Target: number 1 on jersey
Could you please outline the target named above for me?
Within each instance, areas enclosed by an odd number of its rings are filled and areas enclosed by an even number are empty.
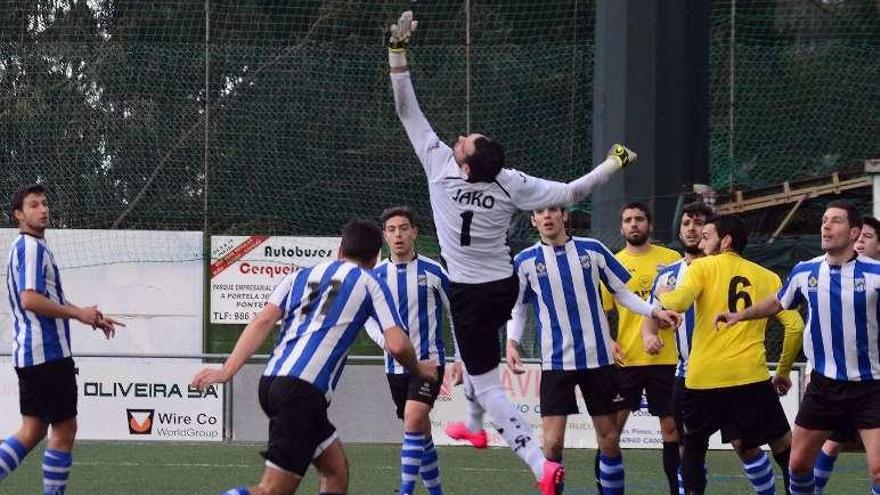
[[[471,225],[474,213],[473,211],[465,211],[461,213],[462,220],[462,224],[460,238],[460,246],[469,246],[471,243],[471,238],[470,233]]]

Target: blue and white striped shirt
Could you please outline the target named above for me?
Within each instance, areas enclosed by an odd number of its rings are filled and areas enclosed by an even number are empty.
[[[515,270],[518,276],[520,291],[508,328],[508,335],[515,340],[521,329],[515,328],[524,324],[524,304],[531,303],[536,314],[538,338],[541,346],[542,368],[546,370],[579,370],[596,368],[613,364],[609,325],[602,307],[600,282],[614,295],[627,293],[637,299],[650,314],[650,306],[629,291],[625,286],[630,277],[627,270],[602,243],[594,239],[572,237],[562,247],[539,243],[520,252],[515,259]]]
[[[695,305],[692,305],[684,314],[681,323],[677,329],[675,334],[678,353],[678,364],[676,368],[676,376],[682,378],[686,377],[687,362],[691,346],[695,324]],[[684,259],[663,267],[659,272],[651,290],[651,295],[649,300],[651,304],[655,304],[655,290],[659,287],[667,287],[671,289],[677,288],[684,279],[688,266]]]
[[[265,376],[292,376],[308,382],[325,392],[325,397],[329,400],[341,376],[347,354],[358,332],[369,317],[375,317],[382,329],[403,326],[387,286],[368,271],[351,262],[333,261],[319,264],[313,267],[300,269],[290,274],[276,287],[269,301],[283,310],[282,325],[276,346],[264,372]]]
[[[48,318],[22,308],[21,293],[27,290],[32,290],[60,305],[66,305],[59,270],[45,239],[26,234],[20,234],[13,243],[10,250],[7,269],[7,285],[11,310],[11,318],[13,333],[13,366],[20,368],[33,366],[62,359],[71,356],[69,320],[62,318]]]
[[[831,379],[846,381],[860,381],[880,379],[880,340],[878,336],[878,316],[880,312],[880,263],[865,256],[859,256],[839,266],[829,265],[824,255],[798,264],[792,269],[788,280],[778,292],[778,298],[784,309],[792,309],[802,301],[807,303],[808,313],[804,342],[804,352],[816,371]]]
[[[419,360],[433,360],[441,366],[445,361],[445,350],[442,334],[443,311],[449,314],[449,281],[447,273],[438,262],[418,254],[411,262],[397,263],[387,260],[382,261],[372,272],[388,285],[402,321],[406,324],[406,330]],[[407,374],[408,371],[385,351],[386,370],[387,374]],[[381,328],[371,318],[367,323],[366,328],[372,339],[384,348]]]

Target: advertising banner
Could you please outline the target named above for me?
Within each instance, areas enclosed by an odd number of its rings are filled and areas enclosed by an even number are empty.
[[[246,324],[263,306],[276,286],[284,277],[298,267],[310,267],[322,262],[336,259],[341,238],[337,237],[230,236],[211,236],[211,304],[210,323]]]
[[[202,391],[189,386],[192,376],[204,366],[197,362],[135,362],[103,358],[75,358],[77,369],[78,407],[78,439],[91,440],[184,441],[223,441],[223,385],[212,386]],[[17,430],[20,424],[17,378],[8,358],[3,357],[0,365],[0,434],[8,434]]]
[[[525,374],[515,375],[503,364],[500,368],[503,387],[510,399],[531,425],[536,436],[542,439],[540,408],[540,384],[541,372],[539,364],[527,364]],[[446,436],[443,430],[447,423],[462,421],[467,415],[467,403],[461,386],[453,388],[447,372],[432,414],[432,435],[436,444],[441,445],[460,444]],[[621,448],[662,448],[659,420],[647,411],[647,403],[643,397],[641,410],[632,412],[621,435]],[[592,419],[587,415],[583,399],[578,390],[577,399],[581,413],[568,417],[565,439],[565,448],[597,448]],[[781,398],[782,404],[790,423],[794,421],[799,403],[801,375],[798,369],[791,371],[793,386],[787,395]],[[484,427],[489,435],[489,445],[494,446],[506,446],[504,439],[493,429],[487,415],[484,419]],[[732,447],[721,443],[719,432],[710,439],[710,449],[727,449]]]

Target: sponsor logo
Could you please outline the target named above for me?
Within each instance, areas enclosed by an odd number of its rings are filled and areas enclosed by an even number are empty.
[[[612,402],[617,403],[622,402],[625,400],[618,392],[612,400]]]
[[[153,423],[155,413],[155,409],[126,409],[129,433],[132,435],[149,435],[152,433]]]
[[[808,279],[808,290],[811,291],[816,291],[818,286],[818,281],[816,277],[812,276],[811,275]]]
[[[584,254],[579,257],[580,263],[583,269],[587,270],[591,268],[591,260],[589,255],[588,254]]]
[[[857,292],[864,292],[865,290],[865,279],[861,278],[855,278],[853,284],[854,282],[854,291]]]
[[[83,386],[83,396],[88,397],[122,397],[155,398],[219,399],[218,388],[214,385],[208,386],[205,390],[201,390],[194,386],[190,385],[171,383],[123,382],[85,382]]]
[[[421,274],[417,276],[417,282],[418,286],[424,287],[427,286],[427,279],[426,275],[422,274]]]
[[[543,263],[539,262],[535,264],[535,269],[538,277],[545,277],[548,275],[546,269],[546,265]]]
[[[667,282],[666,285],[670,287],[675,287],[675,286],[677,282],[677,277],[673,274],[672,274],[667,278]]]

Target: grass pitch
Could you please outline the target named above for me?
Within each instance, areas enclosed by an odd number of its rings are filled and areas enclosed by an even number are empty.
[[[263,444],[243,443],[214,444],[172,443],[84,442],[77,443],[71,480],[67,493],[71,495],[141,494],[217,494],[236,486],[257,482],[264,466],[258,453]],[[438,447],[444,491],[450,495],[536,495],[531,474],[509,449],[499,448],[476,451],[468,447]],[[351,466],[350,495],[392,495],[399,484],[399,445],[352,444],[345,447]],[[626,493],[630,495],[661,495],[669,492],[661,464],[661,452],[656,450],[625,450]],[[734,454],[727,451],[714,451],[708,455],[709,482],[708,493],[721,495],[753,493]],[[864,454],[844,453],[838,460],[826,494],[868,493],[870,488]],[[565,493],[569,495],[593,495],[593,450],[568,450],[565,458],[568,474]],[[43,447],[39,446],[27,457],[23,465],[0,485],[0,494],[41,494],[41,458]],[[311,470],[297,493],[317,494],[316,475]],[[777,493],[784,494],[778,468],[774,465],[777,478]],[[419,486],[416,493],[425,494],[423,487]]]

